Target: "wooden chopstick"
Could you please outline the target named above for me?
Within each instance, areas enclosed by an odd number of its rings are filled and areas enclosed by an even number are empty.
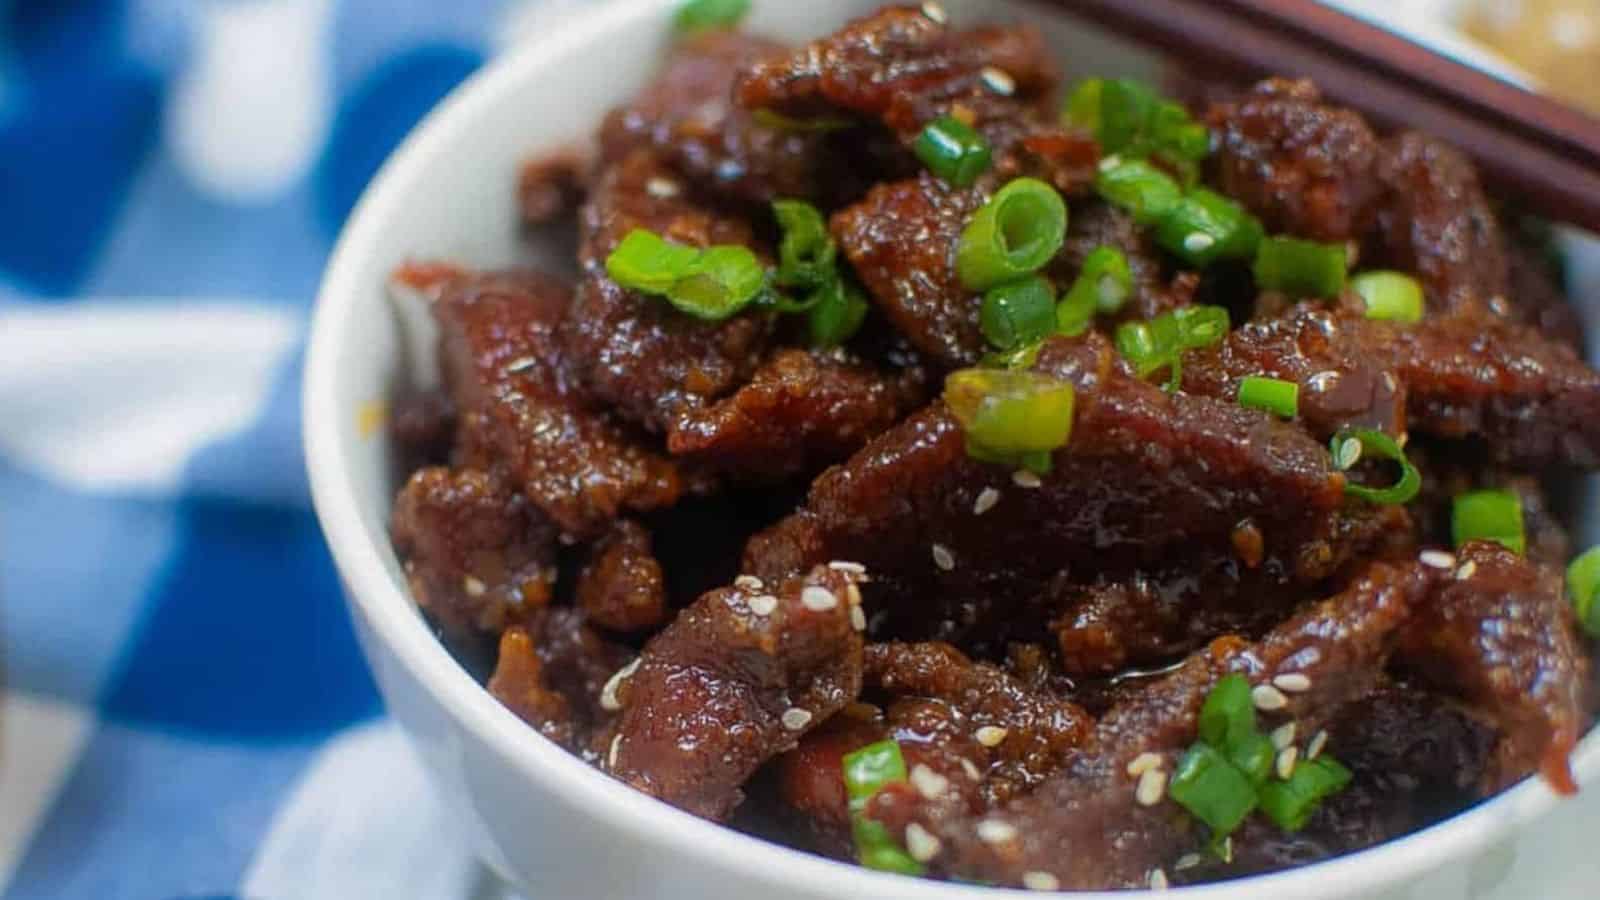
[[[1275,75],[1312,78],[1330,100],[1363,111],[1381,127],[1419,129],[1452,143],[1474,158],[1490,188],[1530,212],[1600,232],[1600,121],[1555,101],[1500,80],[1312,0],[1036,0],[1095,23],[1126,38],[1167,52],[1193,72],[1207,78],[1244,79]]]

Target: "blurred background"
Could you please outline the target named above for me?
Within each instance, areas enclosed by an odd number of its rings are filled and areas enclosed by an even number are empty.
[[[441,815],[382,710],[354,645],[304,486],[297,417],[300,347],[321,268],[342,223],[378,164],[436,101],[485,61],[593,0],[0,0],[0,694],[0,897],[466,898],[494,893]],[[1340,5],[1390,25],[1451,22],[1447,51],[1496,55],[1568,101],[1600,111],[1600,0],[1341,0]]]

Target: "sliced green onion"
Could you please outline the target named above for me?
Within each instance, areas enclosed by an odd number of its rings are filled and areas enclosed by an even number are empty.
[[[1259,793],[1261,810],[1284,831],[1296,832],[1302,829],[1324,800],[1347,786],[1352,778],[1350,771],[1331,757],[1323,755],[1315,759],[1299,761],[1288,781],[1272,781],[1262,786]]]
[[[1089,78],[1076,85],[1065,104],[1062,114],[1063,122],[1087,132],[1098,140],[1101,126],[1101,106],[1105,80],[1100,78]]]
[[[1416,323],[1422,319],[1425,307],[1423,290],[1419,282],[1410,276],[1399,272],[1378,270],[1357,274],[1351,281],[1351,286],[1366,304],[1366,317],[1372,319]]]
[[[1596,603],[1596,596],[1600,591],[1600,547],[1596,547],[1582,553],[1570,563],[1566,571],[1568,592],[1578,620],[1582,626],[1591,636],[1600,638],[1600,603]]]
[[[734,28],[749,12],[749,0],[690,0],[677,9],[674,20],[674,27],[682,35],[704,30]]]
[[[1171,209],[1158,225],[1156,233],[1157,243],[1192,265],[1203,267],[1219,260],[1252,258],[1262,238],[1261,224],[1239,205],[1226,197],[1204,188],[1196,188]]]
[[[1248,679],[1243,674],[1233,673],[1222,677],[1208,693],[1199,714],[1198,729],[1201,740],[1217,747],[1229,747],[1249,736],[1256,733],[1256,715]]]
[[[952,373],[945,381],[944,399],[971,442],[991,451],[1010,454],[1052,451],[1068,443],[1073,422],[1074,390],[1070,384],[1032,371],[987,369],[965,369]]]
[[[808,313],[808,331],[812,344],[821,347],[837,346],[846,342],[859,330],[868,311],[868,304],[860,289],[853,282],[841,277],[836,277],[817,290],[818,297]]]
[[[1076,335],[1086,331],[1097,313],[1111,314],[1120,310],[1131,292],[1132,276],[1126,257],[1119,249],[1109,246],[1099,246],[1088,255],[1072,287],[1056,309],[1056,331],[1065,335]]]
[[[1173,799],[1210,828],[1214,837],[1219,838],[1233,832],[1257,805],[1257,791],[1248,778],[1214,747],[1203,742],[1192,746],[1180,761],[1170,781],[1168,791]]]
[[[968,456],[977,461],[1010,467],[1025,469],[1042,476],[1050,473],[1053,466],[1053,459],[1050,451],[1011,452],[996,450],[974,442],[969,435],[965,441],[965,449]]]
[[[929,170],[945,181],[957,187],[970,186],[991,165],[991,150],[987,141],[969,125],[951,116],[942,116],[925,126],[914,145],[914,152]]]
[[[842,772],[852,818],[852,829],[859,863],[870,868],[912,875],[921,875],[924,869],[895,843],[884,825],[862,815],[871,797],[888,785],[906,781],[908,776],[901,749],[894,740],[885,740],[863,747],[842,757]]]
[[[1229,760],[1255,787],[1259,787],[1266,782],[1274,767],[1277,751],[1269,737],[1258,732],[1252,732],[1226,748],[1225,752]]]
[[[1058,192],[1048,184],[1033,178],[1018,178],[1005,185],[975,214],[962,233],[957,254],[957,272],[962,284],[969,290],[982,291],[1033,273],[1045,265],[1061,247],[1065,236],[1068,218],[1067,208]]]
[[[992,345],[1001,350],[1008,350],[1039,341],[1051,333],[1056,323],[1055,289],[1047,278],[1036,275],[990,289],[985,295],[980,312],[980,325],[984,335]]]
[[[1330,442],[1330,452],[1337,470],[1347,471],[1366,454],[1394,461],[1401,467],[1401,475],[1394,484],[1386,488],[1373,488],[1358,484],[1347,478],[1344,488],[1345,493],[1376,504],[1388,505],[1403,504],[1414,498],[1420,490],[1422,482],[1420,473],[1394,439],[1380,431],[1361,429],[1346,429],[1335,435]]]
[[[1180,346],[1183,350],[1200,349],[1210,346],[1222,340],[1229,332],[1231,324],[1227,309],[1221,306],[1195,305],[1180,308],[1166,315],[1172,316],[1178,323]]]
[[[1243,407],[1263,410],[1287,419],[1295,418],[1298,414],[1298,403],[1299,385],[1295,382],[1260,376],[1247,376],[1241,380],[1238,393],[1238,402]]]
[[[1163,368],[1170,367],[1169,386],[1175,388],[1181,381],[1181,356],[1184,351],[1204,348],[1221,340],[1229,332],[1230,320],[1226,309],[1218,306],[1190,306],[1141,322],[1126,322],[1117,328],[1115,343],[1119,351],[1134,366],[1137,377],[1143,378]]]
[[[779,264],[775,278],[780,286],[794,288],[817,288],[836,277],[836,245],[829,233],[823,216],[815,206],[801,200],[777,200],[772,203],[773,212],[782,232],[779,248]]]
[[[750,303],[765,286],[765,273],[759,260],[748,248],[735,245],[719,245],[705,249],[665,294],[668,301],[681,311],[698,318],[714,321],[728,318]]]
[[[1037,341],[1032,343],[1022,345],[1013,349],[986,354],[982,361],[983,366],[989,368],[1016,369],[1023,369],[1032,368],[1036,362],[1044,341]]]
[[[1183,160],[1197,162],[1204,159],[1210,153],[1210,133],[1206,126],[1193,120],[1186,109],[1182,105],[1172,101],[1163,101],[1157,105],[1151,125],[1153,141],[1162,153]]]
[[[1515,492],[1504,490],[1480,490],[1459,495],[1454,499],[1452,513],[1452,538],[1458,548],[1469,541],[1476,540],[1494,541],[1519,554],[1525,553],[1526,547],[1523,513],[1520,497]]]
[[[656,233],[643,229],[635,228],[627,233],[606,259],[607,274],[622,287],[656,295],[664,295],[674,283],[685,275],[700,253],[697,248],[666,241]]]
[[[1344,288],[1348,267],[1348,251],[1345,243],[1321,243],[1286,237],[1270,237],[1262,240],[1256,251],[1254,270],[1256,284],[1260,289],[1283,292],[1292,296],[1330,298],[1338,296]]]
[[[1100,92],[1099,126],[1097,136],[1104,153],[1111,154],[1131,149],[1141,149],[1140,144],[1147,139],[1147,133],[1159,101],[1154,91],[1146,85],[1130,79],[1112,79],[1104,82]]]
[[[803,133],[831,132],[852,127],[855,123],[845,118],[829,116],[801,119],[790,117],[770,109],[761,108],[753,111],[752,120],[759,126],[780,131]]]
[[[1170,175],[1145,161],[1111,156],[1102,160],[1096,172],[1095,187],[1098,194],[1108,202],[1128,211],[1137,223],[1148,226],[1161,222],[1176,208],[1183,198],[1182,188]]]

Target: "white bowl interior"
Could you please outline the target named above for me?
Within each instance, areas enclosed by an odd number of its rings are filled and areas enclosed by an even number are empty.
[[[596,843],[662,847],[697,870],[739,874],[727,884],[763,884],[774,897],[983,897],[995,892],[878,875],[769,845],[687,816],[624,788],[540,738],[480,689],[433,638],[409,598],[385,528],[393,492],[390,451],[382,434],[363,433],[363,411],[389,397],[397,381],[432,379],[432,327],[426,316],[400,315],[383,289],[390,271],[405,260],[446,260],[486,268],[519,264],[571,266],[524,240],[517,226],[513,190],[519,165],[530,157],[587,137],[605,110],[622,101],[651,75],[666,41],[666,16],[677,0],[628,0],[597,5],[485,70],[435,111],[389,162],[359,205],[335,252],[316,311],[306,381],[305,414],[308,459],[317,508],[351,597],[358,628],[393,712],[409,727],[430,767],[457,781],[475,778],[464,759],[517,773],[491,786],[513,804],[542,802],[580,812],[559,822],[492,809],[479,797],[460,811],[492,865],[516,879],[532,880],[510,828],[566,828]],[[1552,798],[1543,784],[1531,781],[1455,820],[1377,849],[1314,867],[1191,892],[1227,897],[1344,895],[1422,873],[1475,850],[1547,808]],[[1154,58],[1029,5],[968,0],[946,0],[958,21],[1023,16],[1042,23],[1062,49],[1070,73],[1153,74]],[[785,39],[802,40],[879,5],[873,0],[813,0],[807,3],[759,2],[749,27]],[[1600,253],[1575,238],[1575,268],[1589,297],[1600,284]],[[1600,740],[1591,735],[1575,761],[1585,782],[1600,772]],[[689,880],[677,888],[707,891],[706,883]],[[674,883],[658,869],[651,884]]]

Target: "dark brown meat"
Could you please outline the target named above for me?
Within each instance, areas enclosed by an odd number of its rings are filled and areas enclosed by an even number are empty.
[[[583,199],[590,162],[577,150],[566,150],[532,160],[525,164],[520,173],[517,188],[518,206],[524,226],[538,226],[553,222],[575,211]]]
[[[498,662],[487,686],[491,694],[544,735],[591,762],[597,761],[593,736],[615,717],[601,698],[607,682],[633,653],[602,638],[588,625],[582,612],[566,608],[546,608],[535,613],[526,625],[511,626],[501,636]]]
[[[447,393],[439,388],[429,389],[402,389],[394,399],[389,424],[389,435],[396,448],[396,469],[401,472],[412,472],[425,466],[442,464],[448,461],[453,443],[456,426],[456,411]]]
[[[650,532],[638,523],[624,518],[614,523],[610,530],[589,548],[587,561],[579,575],[576,590],[576,601],[590,622],[605,628],[626,632],[644,631],[662,625],[668,617],[664,578],[661,566],[652,552]]]
[[[1273,318],[1246,322],[1216,346],[1184,354],[1182,377],[1184,390],[1223,400],[1236,400],[1240,381],[1247,376],[1266,376],[1294,382],[1299,386],[1299,417],[1314,434],[1325,439],[1346,426],[1378,429],[1395,436],[1406,433],[1406,394],[1391,354],[1381,342],[1363,340],[1367,320],[1330,311],[1318,304],[1303,304]]]
[[[862,640],[852,621],[859,622],[859,593],[851,574],[820,566],[805,575],[774,582],[773,591],[748,581],[706,594],[646,645],[639,667],[616,690],[623,711],[608,752],[607,771],[643,791],[696,814],[713,819],[723,819],[742,799],[741,785],[766,761],[795,747],[800,736],[854,700],[860,689]]]
[[[962,229],[987,197],[981,188],[955,188],[924,171],[912,179],[875,186],[861,202],[834,215],[829,226],[842,251],[883,314],[920,351],[940,365],[953,367],[975,363],[987,347],[979,326],[980,298],[961,286],[953,264]]]
[[[648,147],[698,187],[746,201],[765,203],[778,198],[802,198],[821,202],[827,207],[866,188],[857,170],[840,150],[842,142],[827,134],[810,131],[782,130],[758,124],[750,110],[734,105],[729,87],[739,69],[784,52],[781,44],[736,31],[718,29],[693,36],[675,43],[660,75],[627,104],[611,112],[601,125],[599,138],[604,162],[619,163],[638,147]]]
[[[675,423],[667,441],[670,453],[713,470],[751,479],[768,480],[813,473],[848,456],[925,400],[925,378],[919,367],[893,372],[870,366],[845,350],[815,351],[788,349],[776,352],[737,393],[710,406],[686,412]]]
[[[1207,118],[1216,136],[1215,170],[1220,188],[1260,217],[1268,231],[1323,241],[1360,239],[1370,227],[1383,186],[1378,177],[1380,142],[1362,117],[1353,111],[1324,104],[1317,88],[1309,82],[1274,79],[1260,83],[1247,93],[1212,107]]]
[[[676,174],[660,158],[640,150],[604,171],[580,216],[582,278],[561,333],[566,356],[588,390],[623,417],[654,432],[666,432],[683,412],[701,407],[732,392],[753,375],[766,348],[772,325],[769,315],[742,314],[720,322],[705,322],[677,311],[663,300],[624,290],[605,274],[605,257],[634,228],[646,228],[674,241],[700,247],[718,244],[756,245],[748,221],[715,211],[692,200]]]
[[[650,450],[603,412],[594,409],[570,381],[555,335],[572,297],[566,286],[548,277],[524,274],[494,274],[459,277],[445,284],[433,307],[440,329],[441,367],[459,413],[456,462],[475,467],[503,466],[521,491],[570,535],[594,535],[625,510],[647,510],[672,505],[683,490],[677,466]]]
[[[1004,809],[978,820],[924,821],[949,850],[937,863],[940,872],[1010,885],[1043,883],[1040,872],[1065,890],[1145,887],[1153,871],[1170,865],[1180,854],[1199,848],[1204,836],[1169,798],[1148,806],[1135,801],[1136,778],[1127,773],[1128,764],[1145,752],[1157,755],[1168,772],[1195,738],[1199,710],[1212,685],[1226,672],[1241,672],[1257,687],[1290,673],[1308,678],[1307,689],[1287,695],[1287,703],[1263,724],[1268,728],[1291,718],[1309,729],[1321,727],[1329,712],[1370,693],[1393,646],[1396,632],[1426,588],[1430,577],[1418,564],[1399,568],[1377,564],[1341,594],[1288,619],[1255,645],[1224,638],[1191,658],[1173,674],[1151,682],[1101,719],[1087,745],[1060,772]]]
[[[1471,162],[1459,152],[1423,134],[1407,132],[1386,140],[1379,172],[1387,190],[1378,221],[1384,261],[1391,267],[1418,275],[1425,288],[1430,316],[1473,309],[1506,309],[1509,286],[1505,240]]]
[[[415,601],[446,634],[456,638],[497,633],[548,603],[556,576],[556,526],[502,477],[482,470],[435,467],[415,471],[397,496],[391,520],[392,535]]]
[[[961,429],[941,403],[913,416],[816,481],[802,511],[754,538],[746,551],[746,568],[771,579],[838,557],[860,560],[874,573],[869,591],[876,634],[958,640],[981,625],[1005,639],[1034,640],[1043,634],[1014,633],[1029,620],[1023,615],[1061,572],[1116,573],[1163,562],[1173,553],[1225,553],[1234,547],[1234,532],[1248,522],[1263,538],[1249,554],[1263,569],[1300,582],[1319,581],[1393,525],[1386,512],[1343,502],[1343,476],[1333,470],[1325,447],[1299,430],[1228,402],[1163,391],[1114,369],[1115,353],[1104,338],[1093,333],[1080,340],[1053,339],[1040,352],[1038,367],[1076,385],[1076,422],[1069,445],[1055,453],[1053,470],[1037,488],[1019,486],[1008,469],[968,458]],[[998,502],[980,514],[974,504],[985,489],[999,493]]]
[[[1577,790],[1567,760],[1586,722],[1585,692],[1589,683],[1589,665],[1559,571],[1540,568],[1495,543],[1471,542],[1458,551],[1455,578],[1436,589],[1406,633],[1400,660],[1422,673],[1443,692],[1453,693],[1482,710],[1501,732],[1484,791],[1493,793],[1538,770],[1555,789],[1571,794]]]
[[[1551,260],[1547,236],[1542,239],[1547,243],[1536,243],[1536,237],[1512,231],[1516,240],[1509,243],[1507,250],[1508,260],[1509,298],[1515,315],[1550,340],[1570,347],[1581,355],[1584,348],[1584,330],[1576,309],[1565,295],[1561,281],[1562,272]],[[1525,230],[1533,227],[1524,223]]]
[[[1504,489],[1516,494],[1521,504],[1529,559],[1538,564],[1563,567],[1572,556],[1571,541],[1550,503],[1545,490],[1537,478],[1493,465],[1486,461],[1481,447],[1461,442],[1422,440],[1407,444],[1407,455],[1422,473],[1423,481],[1420,493],[1410,506],[1418,527],[1418,541],[1425,545],[1452,546],[1451,521],[1454,498],[1461,494],[1478,489]]]

